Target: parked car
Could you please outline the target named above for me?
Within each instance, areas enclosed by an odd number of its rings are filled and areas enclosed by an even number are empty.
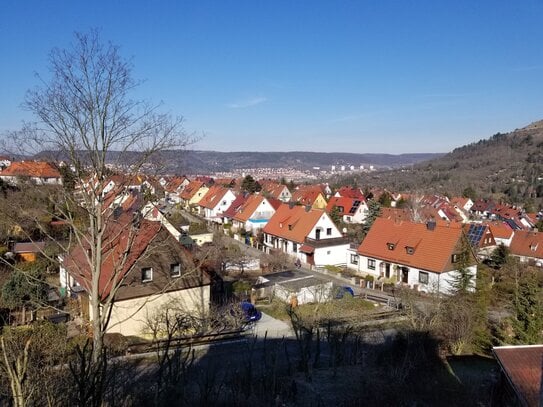
[[[262,313],[258,310],[256,308],[251,302],[245,300],[240,303],[241,308],[245,317],[245,320],[247,323],[259,321],[262,317]]]
[[[345,297],[346,296],[353,297],[354,295],[354,291],[351,287],[347,286],[341,286],[337,288],[337,291],[335,297],[336,299],[340,299]]]

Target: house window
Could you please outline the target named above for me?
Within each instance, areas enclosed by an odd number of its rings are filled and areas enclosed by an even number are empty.
[[[422,284],[428,284],[429,280],[429,274],[426,272],[419,271],[419,283]]]
[[[368,259],[367,263],[368,267],[368,269],[373,270],[375,270],[376,266],[376,260],[374,259]]]
[[[327,236],[331,236],[332,234],[332,228],[327,228],[326,233]]]
[[[170,267],[170,276],[173,277],[177,277],[181,276],[181,271],[180,264],[178,263],[174,264],[171,264]]]
[[[452,263],[457,263],[459,260],[459,255],[457,254],[452,254],[451,259]]]
[[[394,250],[395,246],[395,244],[393,243],[387,243],[387,246],[389,250]]]
[[[293,252],[294,252],[296,253],[298,249],[297,245],[298,247],[297,243],[293,243]]]
[[[350,263],[353,264],[358,264],[358,255],[356,254],[351,254],[350,257]]]
[[[406,249],[406,253],[410,255],[414,254],[414,248],[412,247],[407,246]]]
[[[331,253],[331,251],[327,251],[327,255],[330,255]]]
[[[153,272],[152,268],[142,268],[141,271],[142,278],[142,282],[147,282],[152,281],[153,277]]]

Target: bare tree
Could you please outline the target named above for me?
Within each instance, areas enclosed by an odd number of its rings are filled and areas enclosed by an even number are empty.
[[[92,361],[99,364],[104,346],[104,335],[108,328],[109,319],[117,290],[123,282],[123,274],[114,274],[108,284],[109,290],[103,291],[100,284],[104,259],[105,234],[113,220],[113,213],[103,193],[103,185],[112,167],[122,171],[130,177],[150,168],[162,158],[161,152],[183,148],[193,140],[182,129],[182,120],[158,113],[157,106],[131,98],[131,92],[141,83],[133,79],[131,62],[121,56],[118,47],[109,43],[103,43],[97,30],[86,34],[75,33],[75,40],[70,49],[53,49],[50,55],[50,80],[39,77],[41,84],[27,93],[24,106],[37,117],[37,123],[26,123],[22,131],[12,134],[20,139],[24,137],[24,145],[35,150],[52,152],[64,161],[75,177],[77,187],[75,193],[64,193],[56,208],[71,229],[70,239],[66,244],[62,243],[62,249],[67,252],[77,246],[85,248],[85,263],[90,272],[86,278],[92,314],[93,345],[92,350]],[[128,256],[134,237],[132,233],[125,243],[123,250]],[[123,264],[119,264],[115,270],[123,271]],[[127,256],[121,256],[121,262],[126,261]]]

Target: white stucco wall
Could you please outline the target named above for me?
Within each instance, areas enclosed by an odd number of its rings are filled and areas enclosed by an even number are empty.
[[[145,336],[149,334],[147,327],[147,321],[161,309],[168,304],[173,303],[184,310],[188,313],[205,313],[209,311],[210,293],[210,285],[206,286],[158,294],[151,296],[141,298],[119,301],[114,304],[107,333],[119,333],[126,336]],[[93,317],[92,309],[89,304],[89,313],[91,321]]]

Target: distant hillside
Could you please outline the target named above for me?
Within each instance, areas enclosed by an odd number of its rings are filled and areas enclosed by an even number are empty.
[[[358,166],[363,165],[367,166],[371,165],[382,168],[396,168],[410,165],[441,156],[442,154],[433,153],[403,154],[396,155],[388,154],[325,153],[305,152],[227,152],[205,151],[188,151],[184,153],[183,162],[179,164],[187,168],[187,172],[201,172],[230,171],[237,168],[271,168],[290,167],[304,170],[316,167],[329,170],[332,165],[351,165]]]
[[[259,168],[295,168],[301,170],[306,170],[316,167],[329,170],[332,165],[358,166],[363,165],[367,166],[372,165],[378,168],[396,168],[407,166],[444,155],[435,153],[421,153],[393,155],[389,154],[322,153],[304,152],[224,152],[189,150],[187,151],[166,151],[162,153],[159,159],[162,171],[166,173],[189,174],[199,173],[206,174],[216,172],[227,172],[236,169]],[[45,151],[36,155],[33,159],[53,159],[59,160],[67,159],[60,154]],[[117,161],[118,154],[114,151],[109,153],[108,160]],[[137,152],[126,155],[127,161],[136,161]]]
[[[488,139],[460,147],[441,157],[415,165],[409,169],[381,172],[364,176],[358,180],[362,184],[387,187],[397,190],[406,191],[437,192],[458,195],[470,186],[477,196],[504,199],[512,203],[521,203],[532,202],[539,206],[543,201],[543,121],[539,121],[509,133],[497,133]]]

